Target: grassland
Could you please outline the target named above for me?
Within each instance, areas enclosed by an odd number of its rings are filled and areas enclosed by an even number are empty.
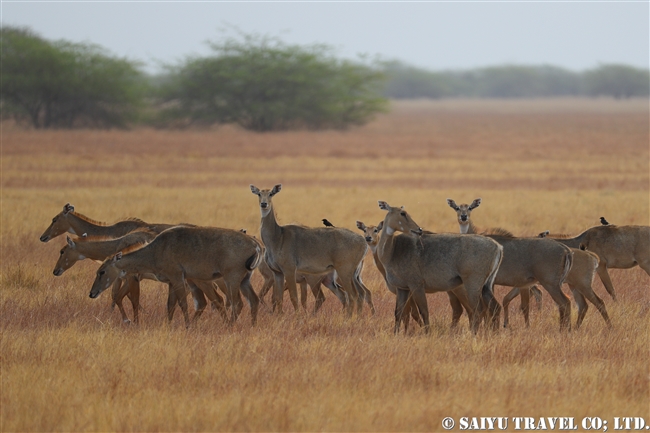
[[[186,331],[179,313],[168,327],[164,312],[166,293],[162,285],[144,282],[140,326],[124,325],[105,294],[95,300],[87,298],[97,264],[82,262],[58,278],[51,274],[63,237],[44,244],[37,239],[67,201],[79,212],[108,223],[130,216],[153,222],[183,222],[259,231],[259,210],[248,184],[266,187],[282,182],[284,190],[274,199],[280,221],[315,226],[325,217],[338,226],[354,229],[356,219],[374,225],[383,218],[377,199],[406,207],[421,226],[434,231],[456,231],[455,214],[445,203],[447,196],[464,203],[481,196],[484,203],[472,215],[479,227],[504,227],[523,236],[545,231],[576,233],[597,223],[600,215],[618,225],[650,223],[648,101],[548,100],[540,101],[458,101],[394,103],[392,111],[365,127],[344,132],[297,132],[255,134],[228,127],[197,131],[26,131],[2,124],[0,353],[1,369],[0,431],[440,431],[442,417],[479,416],[598,416],[612,423],[612,417],[641,416],[650,424],[649,334],[650,278],[639,269],[610,271],[620,299],[614,304],[597,278],[593,287],[606,302],[614,327],[610,331],[592,306],[580,331],[558,333],[558,312],[547,295],[540,310],[533,310],[531,328],[525,328],[520,314],[512,314],[511,329],[471,336],[465,318],[459,331],[449,330],[450,309],[445,295],[428,295],[434,330],[428,337],[415,327],[408,335],[392,336],[394,301],[369,258],[364,269],[364,281],[373,293],[377,314],[346,319],[331,293],[318,315],[289,313],[279,318],[262,309],[257,326],[252,329],[247,307],[233,328],[224,324],[217,314],[205,314],[195,326]],[[509,289],[496,287],[497,300]]]

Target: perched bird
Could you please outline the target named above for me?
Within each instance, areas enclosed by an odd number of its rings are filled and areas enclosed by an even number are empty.
[[[600,219],[601,224],[604,225],[609,225],[609,223],[605,218],[601,216]]]
[[[322,219],[323,224],[327,227],[336,227],[326,219]]]

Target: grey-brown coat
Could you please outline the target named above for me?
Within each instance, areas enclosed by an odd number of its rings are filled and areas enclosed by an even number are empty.
[[[425,234],[404,209],[390,206],[385,201],[379,201],[379,207],[387,212],[384,222],[377,250],[379,259],[385,269],[387,282],[398,290],[395,314],[395,333],[399,332],[399,328],[405,304],[410,293],[417,306],[427,333],[430,325],[427,302],[425,294],[443,291],[450,291],[464,286],[467,293],[471,327],[472,331],[476,333],[485,307],[491,308],[491,315],[498,320],[500,307],[493,296],[493,283],[502,259],[503,249],[498,243],[488,238],[476,235],[436,234]],[[395,235],[398,230],[404,234]]]
[[[535,238],[517,238],[505,230],[497,229],[496,230],[480,233],[494,240],[503,246],[504,256],[495,280],[495,284],[505,286],[523,288],[529,288],[538,283],[542,285],[558,306],[560,319],[560,329],[570,329],[570,320],[571,304],[569,298],[562,292],[561,287],[571,267],[573,259],[573,254],[570,249],[549,239]],[[448,204],[457,214],[462,233],[475,233],[479,232],[469,217],[471,211],[480,205],[481,199],[474,200],[471,205],[464,204],[459,206],[451,199],[447,199]]]
[[[596,271],[610,296],[616,301],[616,292],[607,269],[611,268],[622,269],[628,269],[638,265],[650,276],[650,227],[634,225],[620,226],[610,225],[595,226],[574,237],[551,234],[547,236],[572,248],[580,248],[581,243],[587,250],[596,254],[600,260]]]
[[[368,247],[362,237],[347,229],[330,227],[312,228],[296,225],[279,225],[276,218],[272,197],[281,191],[281,185],[277,184],[271,189],[262,190],[250,184],[251,192],[258,196],[261,215],[261,224],[260,233],[266,249],[265,260],[274,274],[273,310],[282,313],[282,297],[285,285],[285,279],[289,289],[290,298],[295,310],[299,309],[297,297],[296,273],[323,275],[335,270],[349,299],[348,314],[352,314],[352,303],[356,301],[358,311],[361,312],[363,300],[367,302],[374,313],[370,291],[363,284],[360,278],[364,257]]]
[[[176,301],[180,305],[187,325],[189,325],[185,287],[186,278],[195,281],[212,281],[223,277],[228,290],[227,298],[235,304],[241,290],[250,302],[252,319],[255,325],[259,301],[250,284],[250,277],[253,269],[258,266],[262,258],[262,250],[258,242],[241,232],[229,229],[205,227],[176,227],[163,232],[150,243],[142,248],[123,255],[119,253],[106,261],[101,265],[90,293],[91,298],[96,297],[118,278],[124,277],[127,273],[136,274],[152,274],[160,281],[169,283],[172,295],[168,300],[168,318],[171,322]],[[237,308],[233,308],[232,322],[236,319]]]

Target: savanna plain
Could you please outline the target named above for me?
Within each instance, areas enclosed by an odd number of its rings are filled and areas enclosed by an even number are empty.
[[[471,215],[478,227],[502,227],[522,237],[544,232],[576,234],[598,223],[601,215],[615,225],[649,224],[649,116],[647,100],[555,99],[551,100],[396,102],[372,123],[349,131],[252,133],[232,127],[179,131],[136,129],[128,131],[35,131],[2,124],[0,353],[1,369],[1,431],[440,431],[443,417],[479,416],[582,417],[643,417],[650,423],[649,333],[650,279],[641,269],[609,270],[619,298],[614,303],[597,276],[592,287],[605,300],[613,325],[610,330],[592,305],[580,330],[560,333],[556,306],[545,292],[541,309],[533,308],[528,329],[514,301],[509,328],[472,334],[465,315],[458,330],[450,330],[451,312],[446,294],[428,294],[433,330],[428,336],[413,322],[407,335],[392,335],[395,301],[368,255],[362,278],[371,291],[377,311],[346,318],[337,299],[327,290],[324,307],[314,316],[311,293],[307,312],[294,312],[286,294],[282,317],[262,307],[254,328],[247,305],[233,327],[209,310],[187,330],[179,310],[168,326],[165,313],[167,290],[161,283],[143,282],[139,325],[122,323],[118,310],[112,311],[109,290],[95,300],[88,297],[98,264],[84,260],[58,278],[51,273],[65,239],[64,235],[43,244],[38,238],[68,201],[77,212],[108,224],[131,216],[158,223],[188,223],[241,229],[259,237],[260,208],[248,184],[267,189],[280,182],[284,188],[273,200],[280,222],[319,226],[322,218],[357,232],[355,220],[375,225],[385,217],[376,200],[405,206],[419,226],[437,232],[458,232],[455,212],[446,205],[447,196],[462,204],[481,196],[483,203]],[[495,286],[499,302],[510,288]],[[256,273],[252,284],[259,290],[262,278]]]

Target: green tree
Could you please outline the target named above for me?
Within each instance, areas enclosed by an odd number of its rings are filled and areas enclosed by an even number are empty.
[[[326,128],[344,128],[350,125],[363,124],[385,108],[386,102],[379,94],[382,73],[362,63],[340,60],[333,57],[329,48],[322,45],[306,46],[288,45],[276,39],[246,35],[240,38],[229,38],[222,42],[212,43],[213,56],[191,58],[171,69],[168,83],[162,87],[161,96],[167,107],[162,113],[164,121],[183,119],[190,124],[235,123],[254,131],[269,131],[299,128],[321,129]]]
[[[20,121],[26,119],[36,128],[47,128],[58,127],[69,128],[77,126],[123,127],[135,118],[143,100],[145,79],[134,62],[109,56],[102,48],[95,45],[70,43],[65,41],[52,42],[46,41],[27,29],[4,27],[1,31],[2,78],[0,83],[3,115],[10,115]]]

